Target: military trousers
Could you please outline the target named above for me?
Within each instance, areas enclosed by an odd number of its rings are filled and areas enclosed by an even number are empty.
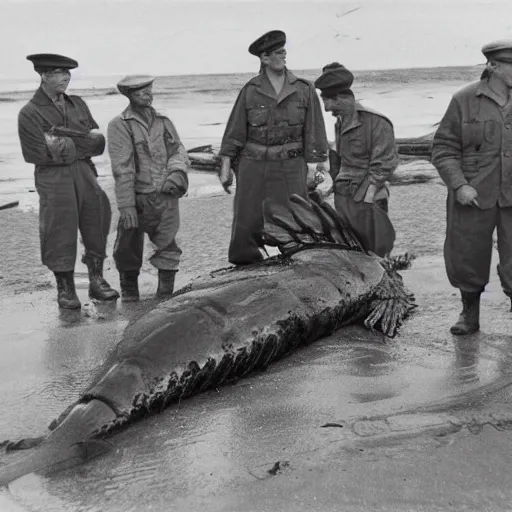
[[[499,261],[498,272],[503,290],[507,295],[512,296],[512,207],[501,208],[497,205],[488,209],[481,209],[475,206],[465,206],[457,202],[453,192],[449,192],[447,200],[447,220],[446,235],[444,247],[444,256],[447,275],[452,286],[466,292],[482,292],[489,281],[493,244],[493,232],[497,230]]]
[[[106,258],[106,246],[111,220],[111,207],[108,197],[97,182],[95,170],[91,164],[85,160],[80,160],[68,166],[50,167],[37,166],[35,173],[35,183],[39,198],[39,226],[42,263],[54,272],[62,272],[73,271],[76,263],[78,229],[80,232],[85,249],[83,259],[84,263],[93,258],[102,259]]]
[[[229,261],[234,264],[248,264],[262,260],[262,255],[258,247],[263,247],[262,234],[264,225],[263,206],[265,199],[270,199],[288,208],[290,195],[296,194],[307,198],[307,166],[304,158],[299,157],[283,160],[254,160],[242,157],[238,166],[231,238],[228,254]]]
[[[138,228],[126,229],[119,223],[117,230],[117,235],[114,247],[114,261],[119,272],[134,271],[140,270],[143,262],[144,239],[146,233],[156,249],[149,260],[152,265],[158,269],[165,270],[177,270],[182,252],[177,244],[176,239],[180,224],[179,207],[179,199],[166,194],[154,194],[137,194],[136,199],[137,204]]]
[[[345,181],[335,181],[334,198],[336,211],[354,231],[365,250],[370,251],[382,257],[391,252],[393,248],[395,239],[395,230],[388,216],[388,200],[384,199],[378,200],[373,203],[356,202],[352,197],[358,185],[347,180]]]

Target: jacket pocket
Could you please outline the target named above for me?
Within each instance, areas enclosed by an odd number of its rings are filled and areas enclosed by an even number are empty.
[[[288,109],[287,118],[288,116],[288,125],[302,125],[305,123],[306,113],[306,106],[301,104],[292,104]]]
[[[484,122],[484,137],[487,143],[494,147],[500,145],[501,141],[501,129],[500,124],[493,120],[489,120]]]
[[[259,106],[249,107],[247,112],[248,124],[251,126],[262,126],[268,123],[268,119],[269,113],[269,109],[266,105]]]
[[[469,148],[473,148],[478,151],[485,139],[484,134],[484,123],[476,120],[472,120],[464,123],[464,129],[462,139],[467,142],[463,145]]]
[[[350,151],[354,156],[359,158],[366,157],[368,153],[366,146],[365,141],[358,137],[353,137],[348,140],[348,144]]]

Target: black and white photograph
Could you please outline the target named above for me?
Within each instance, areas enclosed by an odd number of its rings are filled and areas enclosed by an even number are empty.
[[[507,512],[512,505],[512,0],[0,0],[0,363],[0,512]]]

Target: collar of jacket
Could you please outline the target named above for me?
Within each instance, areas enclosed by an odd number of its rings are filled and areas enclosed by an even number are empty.
[[[146,120],[145,120],[135,111],[133,109],[130,104],[122,113],[120,117],[124,120],[129,120],[131,119],[137,121],[148,129],[149,129],[149,126]],[[160,118],[167,118],[164,114],[158,112],[152,107],[149,108],[152,110],[154,116]]]
[[[503,108],[508,102],[510,96],[505,99],[504,94],[499,94],[499,92],[490,87],[489,80],[490,82],[490,78],[485,78],[480,81],[476,92],[476,96],[485,96],[496,102],[499,106]],[[508,93],[512,93],[510,89],[506,88]]]
[[[377,111],[367,107],[356,101],[355,104],[355,110],[353,115],[351,119],[347,125],[342,127],[341,119],[339,115],[337,118],[338,129],[342,129],[341,133],[345,133],[358,127],[362,124],[360,112],[367,112],[378,116],[386,120],[393,126],[392,122],[384,115]]]
[[[259,75],[256,76],[249,81],[249,84],[256,86],[259,90],[260,93],[276,100],[278,104],[286,98],[297,91],[297,88],[293,85],[299,80],[291,71],[286,68],[285,71],[285,81],[282,89],[278,96],[276,92],[264,70],[261,71]]]
[[[342,117],[340,116],[337,117],[337,122],[338,128],[342,134],[352,130],[362,125],[361,120],[359,113],[361,111],[366,111],[366,108],[362,106],[359,102],[355,102],[355,109],[351,118],[347,125],[344,126],[342,122]]]
[[[50,98],[41,87],[40,86],[33,96],[32,101],[38,105],[42,106],[53,105],[55,106],[55,104],[51,98]],[[71,97],[64,93],[63,92],[63,96],[66,102],[74,103]]]

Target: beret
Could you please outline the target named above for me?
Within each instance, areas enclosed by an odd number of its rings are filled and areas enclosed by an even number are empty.
[[[316,79],[314,83],[315,87],[327,95],[334,95],[348,91],[349,91],[353,83],[354,75],[346,68],[342,64],[334,63],[324,67],[322,75]]]
[[[274,30],[266,33],[261,36],[257,39],[250,45],[248,50],[251,54],[259,57],[262,53],[269,52],[277,49],[284,46],[286,42],[286,35],[283,31],[279,30]]]
[[[117,83],[117,87],[121,94],[126,94],[143,88],[153,83],[156,78],[146,75],[127,75]]]
[[[78,67],[78,62],[75,60],[68,57],[56,54],[42,53],[40,54],[32,54],[27,56],[26,59],[32,62],[35,70],[56,69],[60,68],[67,69],[73,69]]]
[[[487,44],[483,46],[481,51],[487,59],[492,59],[505,62],[512,63],[512,40],[499,40]]]

